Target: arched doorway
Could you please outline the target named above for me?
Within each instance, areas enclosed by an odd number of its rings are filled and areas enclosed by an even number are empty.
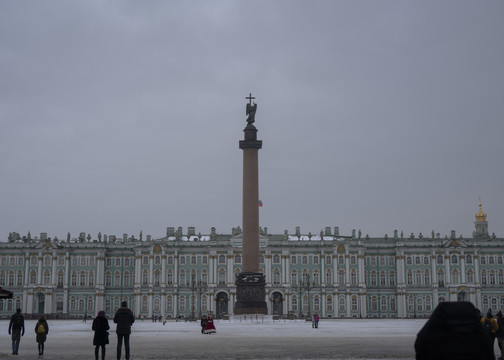
[[[283,297],[281,293],[279,292],[274,292],[272,295],[272,314],[275,315],[282,315],[283,313]]]
[[[217,318],[221,318],[228,313],[228,297],[227,293],[223,292],[221,292],[217,294],[216,299],[216,316]]]
[[[464,291],[460,291],[457,295],[457,301],[468,301],[467,293]]]

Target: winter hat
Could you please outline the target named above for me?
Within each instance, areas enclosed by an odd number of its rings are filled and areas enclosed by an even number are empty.
[[[496,315],[500,317],[502,317],[502,313],[500,310]]]
[[[98,313],[98,317],[105,317],[105,312],[102,310],[101,309]]]
[[[127,307],[127,303],[128,302],[124,301],[121,303],[121,307]]]

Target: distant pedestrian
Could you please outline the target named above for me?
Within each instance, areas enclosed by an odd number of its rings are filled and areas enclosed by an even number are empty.
[[[164,326],[166,323],[166,316],[163,315],[162,318],[162,322]]]
[[[500,355],[499,360],[503,360],[504,358],[504,319],[501,311],[499,311],[496,315],[496,319],[498,327],[496,334],[498,345],[500,351]]]
[[[18,355],[19,346],[20,342],[21,336],[23,336],[25,331],[24,322],[24,318],[21,313],[21,309],[17,308],[16,313],[11,316],[8,331],[9,335],[11,335],[12,343],[12,355]]]
[[[216,333],[216,330],[214,324],[212,315],[208,315],[207,320],[204,331],[204,334],[211,334]]]
[[[104,311],[102,310],[98,312],[97,317],[93,321],[92,325],[92,329],[94,332],[93,345],[95,345],[95,360],[99,360],[99,350],[101,346],[102,352],[102,360],[104,360],[106,352],[106,344],[109,344],[109,334],[108,330],[110,329],[109,323]]]
[[[39,357],[40,356],[42,356],[44,351],[44,344],[47,338],[47,335],[49,331],[49,327],[47,322],[44,316],[41,316],[35,326],[36,340],[38,344]]]
[[[201,329],[201,334],[203,334],[206,327],[207,321],[207,316],[205,315],[203,315],[200,321]]]
[[[128,360],[130,359],[130,345],[129,343],[131,331],[131,327],[135,320],[132,312],[127,306],[127,302],[123,301],[120,308],[116,312],[113,321],[117,324],[116,328],[117,340],[118,338],[117,347],[117,360],[121,360],[121,352],[123,340],[125,345],[125,359]]]
[[[86,323],[87,319],[87,313],[85,313],[83,317],[83,318],[82,322]]]
[[[318,326],[320,318],[318,314],[319,313],[315,313],[313,317],[313,320],[312,327],[317,328],[318,328]]]

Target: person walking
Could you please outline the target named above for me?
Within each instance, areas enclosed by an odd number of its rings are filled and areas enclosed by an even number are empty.
[[[497,341],[499,350],[500,350],[500,356],[497,360],[504,360],[504,319],[501,311],[499,311],[496,315],[496,319],[498,327],[496,334]]]
[[[216,333],[216,328],[215,328],[212,315],[209,314],[205,325],[204,334],[211,334]]]
[[[92,325],[92,329],[94,332],[93,345],[95,345],[95,360],[99,360],[99,350],[101,346],[102,352],[102,360],[106,359],[105,358],[106,350],[106,344],[109,344],[109,333],[108,331],[110,328],[108,320],[105,315],[105,312],[102,310],[98,312],[97,317],[93,321]]]
[[[117,324],[116,328],[116,332],[118,341],[117,346],[117,360],[121,360],[121,352],[123,340],[124,340],[125,350],[125,359],[128,360],[130,359],[130,346],[129,342],[131,331],[131,327],[135,320],[132,312],[127,306],[127,302],[123,301],[120,308],[116,312],[113,321]]]
[[[42,356],[44,351],[44,344],[47,338],[47,335],[49,331],[49,327],[47,322],[44,316],[41,316],[35,326],[36,340],[38,344],[39,357],[40,356]]]
[[[207,316],[205,315],[203,315],[200,321],[201,329],[201,334],[203,334],[207,323]]]
[[[314,328],[318,328],[318,325],[320,318],[318,314],[319,313],[315,313],[313,317],[313,326]]]
[[[19,345],[21,336],[24,336],[25,329],[24,322],[24,318],[21,313],[21,309],[17,308],[16,313],[11,316],[8,331],[9,335],[11,335],[12,343],[12,355],[18,355]]]

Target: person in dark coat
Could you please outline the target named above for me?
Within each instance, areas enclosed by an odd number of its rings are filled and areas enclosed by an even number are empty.
[[[41,316],[35,326],[36,340],[38,344],[38,346],[39,356],[43,355],[44,349],[44,344],[47,338],[47,335],[49,331],[49,327],[47,322],[44,316]]]
[[[498,329],[496,333],[497,343],[498,341],[498,347],[500,351],[500,355],[499,360],[503,360],[504,358],[504,329],[504,319],[501,311],[499,311],[496,315],[496,322],[497,320]]]
[[[21,336],[24,336],[25,329],[24,322],[24,318],[21,313],[21,309],[17,308],[16,313],[11,316],[8,331],[9,335],[11,335],[12,343],[12,355],[18,355],[19,345]]]
[[[207,323],[207,316],[205,315],[203,315],[200,321],[201,329],[201,334],[203,334]]]
[[[123,340],[125,345],[125,359],[128,360],[130,359],[130,347],[129,342],[131,331],[131,327],[135,320],[132,312],[127,306],[127,302],[123,301],[120,308],[116,312],[113,321],[117,324],[116,328],[116,332],[118,340],[117,347],[117,360],[121,360],[121,352]]]
[[[92,325],[92,329],[94,332],[93,345],[95,345],[95,360],[98,360],[99,356],[99,350],[101,346],[102,352],[102,360],[106,359],[105,358],[106,350],[105,346],[109,343],[109,335],[108,331],[110,327],[104,311],[103,310],[98,312],[97,317],[93,321]]]
[[[417,335],[417,338],[414,345],[417,360],[473,360],[477,359],[486,360],[494,360],[493,353],[489,347],[488,335],[484,331],[480,322],[479,311],[469,302],[441,302],[436,308],[429,319]]]

